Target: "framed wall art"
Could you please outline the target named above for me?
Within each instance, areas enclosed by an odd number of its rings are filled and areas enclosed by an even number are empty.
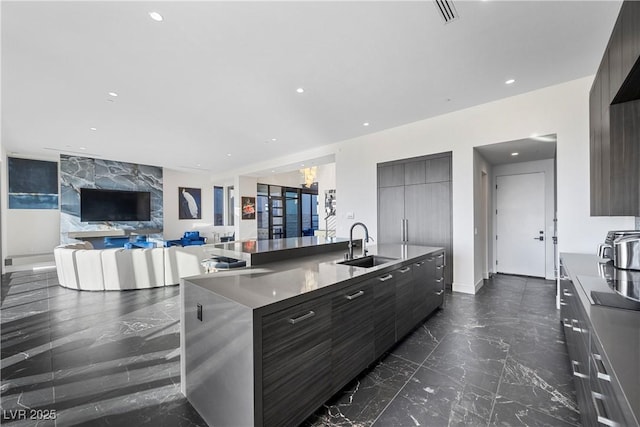
[[[179,219],[202,219],[201,204],[201,189],[197,188],[179,187],[178,191],[179,205]]]

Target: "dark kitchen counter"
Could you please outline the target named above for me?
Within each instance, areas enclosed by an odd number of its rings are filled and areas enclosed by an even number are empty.
[[[598,305],[594,305],[591,292],[602,287],[608,287],[606,280],[600,275],[598,265],[601,259],[594,255],[584,254],[562,253],[561,258],[563,267],[573,283],[592,326],[592,331],[600,343],[613,371],[609,373],[615,376],[633,413],[637,424],[640,419],[640,311],[629,310]],[[611,296],[622,298],[616,295]]]
[[[441,250],[443,248],[393,244],[368,246],[369,255],[378,255],[395,259],[371,268],[354,267],[337,264],[344,259],[344,250],[296,258],[226,272],[190,277],[184,281],[215,293],[250,309],[258,309],[272,305],[271,309],[277,308],[277,303],[293,298],[303,299],[312,291],[315,296],[331,291],[331,287],[339,283],[346,285],[356,280],[362,280],[366,275],[373,276],[382,273],[410,260]]]

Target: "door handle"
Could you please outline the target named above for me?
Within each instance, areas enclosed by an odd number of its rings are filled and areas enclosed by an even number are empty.
[[[532,238],[535,240],[544,241],[544,236],[540,235],[542,236],[536,237]]]
[[[409,241],[408,236],[408,221],[409,220],[405,219],[405,227],[404,225],[405,231],[405,240],[403,241],[407,242]]]

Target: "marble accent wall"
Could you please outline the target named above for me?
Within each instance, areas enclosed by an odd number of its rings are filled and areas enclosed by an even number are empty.
[[[163,172],[161,167],[152,166],[74,156],[60,155],[60,164],[61,223],[60,225],[61,243],[67,243],[75,240],[67,237],[67,232],[121,229],[163,229]],[[151,221],[89,223],[80,221],[80,188],[92,188],[133,191],[149,191],[151,195]]]

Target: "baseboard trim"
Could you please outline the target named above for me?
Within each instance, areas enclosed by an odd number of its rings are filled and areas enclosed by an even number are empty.
[[[452,290],[453,292],[457,292],[469,294],[475,294],[475,288],[473,285],[469,285],[457,283],[453,283],[452,286]]]

